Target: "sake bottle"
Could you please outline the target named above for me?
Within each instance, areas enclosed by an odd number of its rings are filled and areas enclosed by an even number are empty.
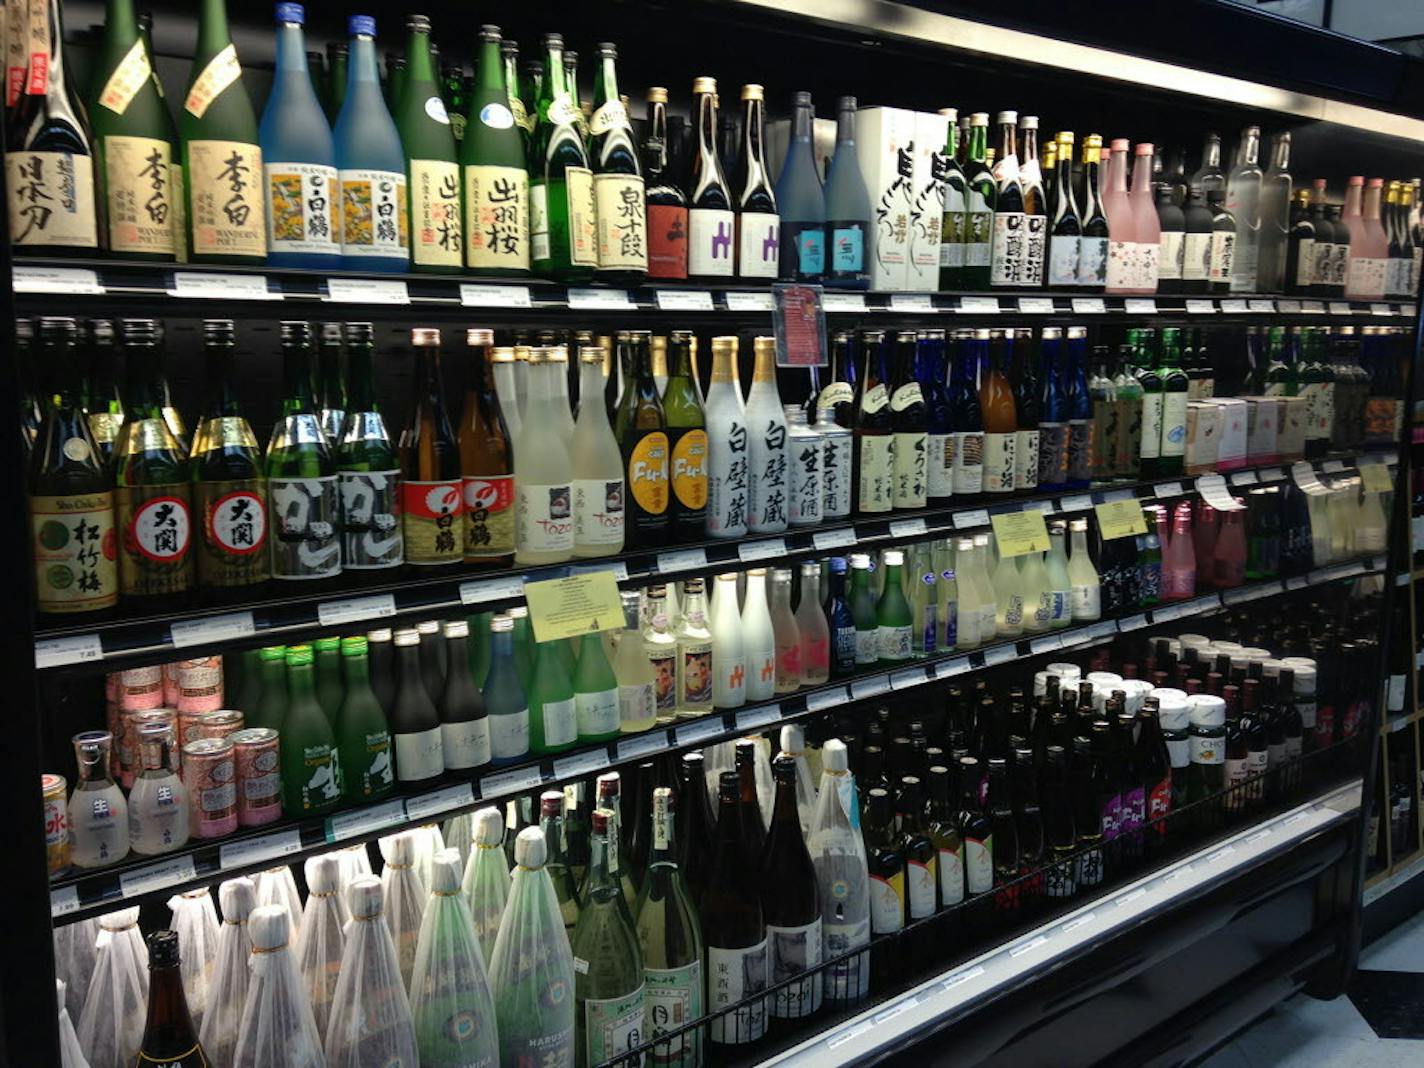
[[[415,328],[409,332],[416,366],[413,404],[408,422],[400,440],[401,474],[401,509],[406,562],[420,570],[459,563],[464,556],[463,487],[459,446],[446,409],[440,361],[440,330],[432,328]]]
[[[871,588],[870,573],[870,560],[868,554],[856,553],[850,556],[851,582],[849,602],[855,630],[855,666],[860,667],[874,666],[879,659],[879,638],[875,607],[875,596]]]
[[[461,205],[462,184],[456,139],[439,89],[430,36],[430,20],[422,14],[407,15],[406,73],[399,109],[395,115],[405,158],[411,234],[410,249],[412,267],[418,271],[438,273],[459,273],[464,260],[464,215]]]
[[[702,579],[690,579],[685,583],[683,613],[676,629],[676,718],[688,718],[703,715],[711,711],[714,672],[712,637],[707,625],[707,604]]]
[[[531,389],[528,416],[515,443],[515,561],[519,564],[543,564],[567,561],[574,552],[573,467],[568,449],[556,434],[549,433],[557,418],[555,407],[559,402],[554,379],[559,366],[550,360],[548,348],[538,347],[530,352]]]
[[[959,538],[956,544],[954,567],[959,597],[958,632],[958,648],[971,649],[978,647],[985,639],[980,626],[983,596],[971,566],[975,552],[973,538]]]
[[[197,43],[180,121],[184,179],[192,262],[203,263],[261,264],[266,258],[264,171],[256,118],[242,79],[241,66],[229,33],[224,0],[201,0]]]
[[[741,614],[744,656],[746,664],[746,696],[748,703],[772,699],[776,690],[776,638],[768,600],[766,568],[753,568],[746,572],[746,592]]]
[[[632,354],[631,374],[625,385],[618,409],[615,430],[619,443],[629,500],[627,527],[628,541],[636,547],[654,547],[666,544],[670,524],[669,447],[665,414],[652,371],[649,337],[646,331],[620,332],[619,344]]]
[[[775,660],[774,683],[776,693],[790,693],[800,688],[802,669],[800,631],[790,604],[791,590],[791,570],[778,568],[771,571],[770,608],[775,646]]]
[[[344,689],[334,725],[339,763],[342,770],[342,797],[349,803],[361,803],[379,799],[391,791],[395,780],[390,733],[385,712],[371,687],[367,638],[356,636],[341,639],[341,661]]]
[[[321,324],[321,341],[317,359],[317,372],[316,395],[321,425],[329,446],[334,448],[340,436],[347,409],[348,399],[342,368],[343,324],[334,321]]]
[[[1087,519],[1075,519],[1070,523],[1071,539],[1071,554],[1067,570],[1072,592],[1071,618],[1074,623],[1095,621],[1101,617],[1101,607],[1099,575],[1089,556],[1087,541]]]
[[[775,369],[776,338],[763,336],[756,338],[754,344],[755,360],[752,386],[747,396],[746,417],[749,444],[748,453],[750,488],[747,533],[781,533],[789,526],[787,500],[790,490],[787,422],[777,389]]]
[[[539,755],[564,751],[572,747],[578,738],[575,692],[567,667],[558,648],[560,641],[538,642],[529,697],[530,753]]]
[[[674,718],[678,695],[677,678],[677,639],[671,628],[667,602],[667,586],[655,585],[647,590],[641,631],[643,651],[653,673],[655,682],[656,720],[661,724],[671,723]]]
[[[280,760],[283,813],[292,818],[321,814],[333,808],[341,800],[342,780],[339,754],[333,729],[316,698],[312,650],[308,645],[288,647],[285,654],[289,700],[280,728]]]
[[[703,407],[694,372],[697,338],[690,330],[673,330],[668,340],[671,356],[670,374],[662,396],[670,453],[669,469],[671,486],[669,535],[672,542],[699,540],[705,535],[708,494],[709,441]]]
[[[736,572],[716,575],[711,603],[710,629],[712,638],[713,692],[713,705],[719,709],[742,707],[746,700],[746,660],[741,614],[738,603]]]
[[[826,606],[826,614],[830,639],[830,669],[833,676],[839,678],[853,674],[856,670],[857,630],[847,595],[846,581],[847,561],[842,557],[834,557],[830,559],[829,574],[829,596]]]
[[[903,591],[901,572],[904,565],[904,553],[900,550],[891,549],[884,553],[884,585],[876,606],[877,646],[879,662],[886,665],[898,664],[911,659],[913,647],[912,631],[913,625],[911,610]]]
[[[937,623],[937,590],[938,576],[933,564],[928,543],[921,543],[914,546],[907,555],[905,575],[910,588],[909,598],[912,621],[912,654],[916,657],[932,656],[936,653],[939,630]]]
[[[602,403],[581,403],[573,434],[572,449],[574,527],[573,556],[594,557],[616,554],[623,549],[627,534],[629,509],[625,499],[633,480],[625,481],[625,453],[620,448]],[[598,398],[602,387],[602,350],[596,345],[580,347],[580,396]],[[660,485],[664,501],[666,497],[666,436],[662,435],[661,446],[654,440],[645,450],[649,457],[660,450],[664,477]],[[644,469],[640,468],[640,482],[646,498],[657,479],[643,477]],[[630,511],[641,515],[645,510],[636,504]],[[626,455],[631,463],[636,446]],[[650,437],[662,433],[655,430],[648,433]],[[530,428],[539,437],[537,425]]]
[[[940,653],[953,652],[958,648],[960,600],[958,576],[951,538],[935,541],[931,554],[931,561],[936,574],[936,650]]]
[[[344,324],[349,380],[348,409],[333,451],[340,501],[339,519],[342,566],[357,571],[382,571],[400,566],[404,561],[404,538],[398,495],[401,467],[375,396],[372,365],[373,329],[369,321]]]
[[[542,40],[546,57],[544,79],[538,95],[537,120],[528,161],[530,174],[530,230],[533,267],[536,273],[568,283],[588,282],[598,267],[596,210],[593,174],[578,123],[580,115],[575,87],[568,84],[564,68],[564,42],[559,34],[546,34]]]
[[[276,73],[259,128],[265,194],[268,207],[266,236],[269,260],[275,266],[329,269],[340,265],[340,226],[337,212],[345,206],[339,192],[334,143],[330,128],[309,76],[303,36],[304,7],[296,3],[279,3],[276,10],[277,24]]]
[[[706,533],[712,538],[741,538],[747,533],[750,502],[749,436],[748,420],[737,376],[737,337],[720,335],[712,340],[713,363],[706,401],[707,430],[709,443],[708,462],[708,496]]]
[[[463,561],[481,566],[507,566],[511,563],[514,545],[514,491],[512,439],[497,398],[492,330],[472,327],[466,331],[467,346],[472,358],[457,434],[461,463],[464,520],[463,541]]]
[[[489,668],[482,691],[489,724],[491,758],[493,765],[510,764],[525,758],[529,751],[530,729],[527,697],[514,660],[513,632],[514,624],[509,615],[501,613],[494,616],[490,624],[490,657]]]
[[[597,46],[593,110],[588,151],[593,172],[593,187],[596,211],[598,264],[594,279],[614,285],[639,285],[648,273],[648,233],[645,202],[645,185],[627,109],[620,97],[616,71],[617,50],[614,44],[604,41]]]
[[[894,446],[893,457],[893,504],[896,509],[918,509],[926,506],[928,487],[928,414],[922,391],[916,375],[917,337],[913,331],[904,331],[897,334],[890,404]]]
[[[784,281],[820,283],[824,277],[826,266],[826,203],[812,145],[815,117],[811,93],[798,92],[793,95],[793,113],[791,138],[776,189],[776,199],[780,212],[780,251],[778,277]]]
[[[389,720],[394,742],[397,778],[403,783],[421,783],[430,781],[442,775],[445,768],[442,731],[439,715],[424,678],[420,657],[420,635],[415,629],[402,629],[395,632],[394,640],[398,665],[399,682]]]
[[[613,740],[620,732],[621,722],[619,709],[620,691],[617,677],[605,654],[600,633],[586,633],[581,640],[577,665],[573,677],[573,685],[578,742],[583,743]]]
[[[527,274],[530,264],[529,231],[529,177],[525,165],[523,105],[509,79],[515,64],[503,62],[500,27],[486,24],[480,28],[476,76],[459,157],[465,214],[465,266],[472,274]]]
[[[1072,620],[1072,585],[1068,575],[1068,562],[1065,550],[1065,529],[1063,523],[1055,523],[1050,532],[1050,548],[1045,561],[1051,595],[1050,629],[1059,629],[1069,626]]]
[[[1024,630],[1025,599],[1022,578],[1015,558],[1000,554],[992,574],[992,586],[996,605],[995,638],[1015,638],[1021,636]]]
[[[639,617],[641,595],[635,591],[622,591],[620,596],[624,612],[625,627],[617,643],[612,668],[616,684],[620,733],[634,733],[650,729],[655,723],[657,710],[655,677],[644,649]]]
[[[1020,584],[1023,597],[1023,616],[1024,630],[1031,634],[1047,632],[1053,624],[1053,594],[1051,582],[1042,552],[1030,552],[1019,558]]]
[[[819,562],[810,561],[802,563],[800,571],[800,599],[795,612],[800,644],[801,680],[803,685],[812,686],[824,684],[830,678],[830,631],[826,615],[822,608],[819,587],[821,572]]]
[[[448,620],[443,623],[442,631],[447,652],[444,685],[437,702],[441,728],[443,761],[447,771],[461,772],[483,767],[491,761],[488,712],[473,675],[469,647],[469,624],[464,620]]]
[[[890,407],[890,382],[886,362],[886,349],[883,331],[864,331],[859,336],[859,346],[864,352],[864,370],[858,382],[855,403],[855,454],[853,490],[856,514],[876,515],[890,512],[894,502],[894,439],[892,431],[893,412]]]
[[[68,801],[66,819],[69,830],[69,853],[71,862],[76,868],[89,869],[103,867],[122,859],[129,854],[128,805],[123,791],[110,775],[113,737],[107,730],[77,733],[72,740],[76,760],[77,776],[75,788]]]

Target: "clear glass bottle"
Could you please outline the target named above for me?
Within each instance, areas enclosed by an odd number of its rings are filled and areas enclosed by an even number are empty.
[[[819,587],[821,574],[820,563],[809,560],[800,566],[800,598],[795,614],[800,644],[801,683],[807,686],[819,685],[828,681],[830,674],[830,633],[826,615],[822,607]]]
[[[124,858],[130,852],[128,803],[122,790],[111,776],[113,735],[105,730],[78,733],[72,739],[78,776],[74,791],[68,800],[67,811],[71,863],[77,868],[88,869],[104,867]]]
[[[1075,519],[1070,523],[1071,541],[1071,553],[1067,570],[1072,592],[1071,618],[1074,623],[1097,621],[1101,616],[1100,580],[1089,554],[1087,543],[1087,519]]]
[[[676,638],[670,620],[667,586],[657,585],[645,590],[641,622],[641,633],[643,653],[650,665],[655,680],[655,702],[657,723],[664,725],[673,721],[677,700],[677,655]]]
[[[575,549],[573,495],[574,467],[569,448],[558,434],[550,431],[559,425],[557,407],[560,402],[556,378],[561,366],[552,360],[548,347],[536,347],[530,351],[530,400],[515,447],[516,539],[515,563],[520,564],[560,563],[571,558]],[[615,470],[621,483],[621,460],[617,460]]]
[[[790,570],[777,568],[770,571],[770,610],[775,646],[774,688],[777,694],[795,692],[801,685],[801,648],[799,627],[790,604],[792,576]]]
[[[1017,638],[1023,634],[1026,605],[1024,582],[1015,558],[1000,554],[993,572],[992,583],[996,603],[995,638]]]
[[[707,714],[713,707],[713,692],[712,636],[707,624],[707,608],[703,579],[689,579],[683,586],[683,612],[675,634],[676,652],[675,709],[677,718],[689,718]]]

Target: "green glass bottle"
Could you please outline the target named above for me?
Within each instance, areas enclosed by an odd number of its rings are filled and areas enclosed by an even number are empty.
[[[529,177],[525,162],[524,110],[513,81],[517,47],[512,60],[503,60],[499,27],[488,25],[480,27],[477,73],[459,156],[464,196],[466,245],[465,266],[474,274],[526,274],[530,266],[529,225]]]
[[[537,642],[529,695],[529,747],[532,754],[544,754],[565,751],[575,744],[578,735],[574,691],[566,661],[560,648],[562,641]]]
[[[1180,344],[1181,332],[1179,328],[1167,327],[1162,330],[1162,356],[1158,371],[1162,380],[1162,407],[1161,440],[1157,470],[1160,475],[1167,476],[1180,475],[1183,471],[1186,440],[1186,425],[1189,378],[1182,366]]]
[[[540,794],[540,829],[544,835],[548,851],[547,869],[553,883],[566,933],[571,939],[581,911],[577,883],[569,858],[564,810],[565,798],[563,790],[550,790]]]
[[[1267,351],[1267,361],[1260,393],[1269,396],[1296,396],[1299,390],[1298,372],[1293,359],[1293,346],[1287,342],[1285,327],[1271,327],[1268,334]]]
[[[643,964],[631,917],[618,880],[617,819],[615,813],[601,807],[593,812],[591,850],[586,896],[571,941],[575,962],[577,1064],[582,1068],[592,1068],[620,1056],[643,1042],[645,1023]]]
[[[489,670],[491,653],[490,627],[494,612],[480,612],[467,617],[467,622],[470,629],[470,640],[467,645],[471,675],[476,686],[483,689]]]
[[[514,123],[526,153],[530,144],[530,139],[534,126],[533,115],[526,106],[521,91],[518,71],[519,61],[519,47],[517,41],[503,38],[500,43],[500,56],[503,69],[507,105],[514,119]],[[470,115],[477,115],[478,111],[474,104],[474,93],[470,93]]]
[[[261,648],[258,674],[259,686],[256,698],[251,705],[242,707],[246,727],[268,728],[280,731],[286,711],[288,696],[286,668],[286,646],[273,646]]]
[[[316,696],[312,651],[308,645],[297,645],[286,649],[288,703],[280,730],[280,762],[284,813],[290,817],[317,815],[333,809],[341,797],[341,773],[334,732]]]
[[[887,550],[884,555],[884,582],[881,594],[876,606],[877,637],[879,657],[882,664],[894,664],[910,660],[913,648],[913,616],[904,594],[901,574],[905,556],[901,550]]]
[[[372,366],[373,328],[370,322],[345,323],[349,389],[346,414],[334,447],[334,459],[339,487],[342,561],[345,568],[356,570],[384,570],[400,566],[404,560],[404,540],[398,495],[401,466],[375,397]],[[329,327],[339,331],[342,324],[324,324],[324,333]]]
[[[1162,473],[1160,456],[1163,421],[1163,379],[1157,367],[1157,356],[1153,353],[1154,337],[1153,331],[1144,329],[1139,335],[1135,351],[1136,368],[1134,376],[1142,391],[1140,431],[1140,477],[1153,478]]]
[[[114,321],[107,319],[89,319],[84,329],[87,357],[83,370],[81,403],[88,420],[101,464],[107,468],[112,464],[113,452],[121,431],[124,418],[123,404],[116,380],[117,360],[116,342],[117,338]]]
[[[463,212],[461,208],[461,180],[456,141],[437,80],[437,69],[431,54],[430,21],[425,15],[408,15],[406,25],[408,33],[405,75],[399,109],[395,116],[406,158],[411,236],[411,263],[414,270],[438,273],[459,272],[463,258]]]
[[[263,164],[259,145],[257,120],[243,82],[240,63],[230,36],[224,0],[201,0],[197,45],[181,118],[182,156],[191,256],[194,262],[248,264],[264,262],[266,254],[265,205],[263,199]]]
[[[94,96],[88,108],[93,140],[95,177],[99,190],[97,201],[109,251],[130,258],[154,261],[173,261],[184,232],[182,225],[182,171],[176,156],[176,130],[152,72],[152,58],[139,31],[132,0],[107,0],[103,44],[93,72]]]
[[[562,36],[548,33],[543,38],[546,57],[544,79],[538,99],[538,114],[533,146],[529,155],[531,252],[534,272],[566,283],[590,281],[598,265],[593,177],[584,143],[578,127],[581,112],[565,79]]]
[[[366,638],[358,636],[340,639],[340,667],[344,685],[335,718],[334,728],[342,776],[342,794],[345,801],[355,803],[375,800],[390,792],[394,784],[390,733],[384,710],[371,687]]]
[[[676,330],[671,333],[667,343],[671,350],[670,373],[662,398],[670,450],[670,540],[675,543],[702,539],[705,535],[706,511],[708,492],[708,441],[705,413],[697,388],[694,369],[697,340],[692,331]],[[653,343],[655,353],[660,339],[655,337]]]
[[[590,151],[592,165],[597,225],[597,280],[620,286],[640,285],[648,274],[648,239],[645,202],[645,186],[627,110],[620,98],[616,72],[617,47],[604,41],[597,49]]]
[[[344,696],[341,638],[334,636],[318,637],[313,644],[317,698],[334,727]]]
[[[526,606],[512,606],[508,613],[513,623],[513,653],[516,670],[521,686],[526,694],[530,693],[533,679],[536,650]]]
[[[462,143],[468,112],[468,106],[462,69],[459,65],[452,63],[441,63],[440,68],[440,88],[441,96],[457,147]]]
[[[576,667],[573,674],[573,686],[578,742],[583,743],[606,741],[617,737],[620,732],[619,692],[617,679],[605,653],[601,633],[591,632],[582,636]]]
[[[873,666],[879,659],[879,641],[875,594],[872,588],[869,556],[865,554],[852,554],[850,558],[851,580],[849,603],[855,630],[855,663],[857,667]]]

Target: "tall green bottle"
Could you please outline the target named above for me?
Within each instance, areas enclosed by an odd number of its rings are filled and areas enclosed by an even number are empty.
[[[1162,355],[1158,370],[1162,380],[1161,440],[1157,472],[1164,476],[1180,475],[1183,471],[1186,440],[1187,405],[1190,383],[1187,373],[1182,366],[1179,328],[1169,327],[1162,330]]]
[[[559,641],[538,642],[529,691],[529,752],[537,755],[563,751],[574,746],[578,736],[575,696],[570,676],[560,647],[566,643]]]
[[[616,285],[641,285],[648,272],[648,239],[645,199],[645,184],[627,110],[620,98],[616,73],[616,46],[606,42],[598,44],[590,145],[597,224],[597,280]]]
[[[875,595],[871,583],[870,562],[868,554],[852,554],[850,558],[851,583],[848,601],[856,633],[855,642],[855,663],[857,667],[873,666],[879,659],[879,639]]]
[[[266,237],[263,168],[256,117],[242,80],[242,71],[228,28],[225,0],[200,0],[199,33],[181,119],[182,157],[192,258],[193,262],[249,264],[265,261]]]
[[[341,638],[333,636],[319,637],[313,642],[317,698],[325,713],[334,726],[344,697]]]
[[[288,695],[286,664],[286,647],[282,646],[262,647],[260,652],[259,685],[257,696],[250,707],[243,706],[246,727],[268,728],[280,731],[285,717]]]
[[[547,33],[543,40],[546,55],[544,79],[538,99],[538,116],[530,162],[530,224],[533,267],[536,273],[565,282],[590,281],[598,265],[595,203],[592,172],[579,128],[580,112],[572,90],[565,81],[562,36]]]
[[[671,353],[671,370],[662,399],[670,450],[670,540],[674,543],[704,538],[708,489],[708,439],[705,414],[697,388],[694,367],[697,339],[691,331],[677,330],[671,333],[668,343]]]
[[[366,638],[357,636],[340,639],[341,668],[344,679],[344,693],[339,704],[334,726],[342,777],[342,794],[345,801],[355,803],[372,801],[389,793],[395,783],[389,728],[385,714],[371,687]]]
[[[518,47],[509,63],[504,63],[499,27],[485,24],[479,32],[480,49],[460,157],[464,197],[466,242],[465,265],[474,274],[524,274],[530,267],[529,224],[529,175],[526,169],[523,106],[509,77],[513,76]]]
[[[617,737],[620,732],[619,688],[618,681],[605,653],[601,633],[594,632],[583,635],[573,676],[573,684],[578,741],[584,743],[607,741]]]
[[[879,654],[880,661],[885,664],[893,664],[909,660],[913,650],[913,616],[903,590],[901,574],[904,564],[904,553],[899,550],[887,550],[884,555],[884,584],[876,608]]]
[[[619,881],[616,814],[600,807],[592,816],[592,845],[586,893],[571,941],[575,962],[577,1061],[579,1068],[594,1068],[642,1044],[645,1029],[643,965],[639,945]]]
[[[425,272],[452,273],[460,271],[463,255],[463,213],[461,209],[461,183],[456,142],[437,79],[437,69],[431,54],[430,21],[425,15],[408,15],[406,67],[399,108],[395,117],[406,159],[411,235],[411,261],[414,269]]]
[[[340,494],[341,543],[343,567],[355,570],[384,570],[400,566],[404,560],[404,538],[398,499],[400,472],[399,460],[375,398],[372,366],[373,328],[370,322],[345,323],[349,389],[346,414],[333,451]]]
[[[335,734],[316,696],[311,646],[299,645],[286,649],[287,682],[289,695],[286,712],[280,730],[279,754],[284,812],[289,818],[320,814],[332,809],[341,798],[342,784]]]
[[[93,74],[93,97],[89,109],[102,233],[106,233],[108,251],[130,258],[157,261],[172,261],[184,238],[182,172],[176,153],[177,138],[173,122],[152,73],[152,60],[139,31],[132,0],[107,0],[103,43]]]

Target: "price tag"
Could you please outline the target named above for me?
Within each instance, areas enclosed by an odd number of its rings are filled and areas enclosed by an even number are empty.
[[[1054,503],[1050,500],[1041,500],[1026,502],[1022,505],[1021,511],[1037,511],[1046,516],[1054,514],[1055,510]]]
[[[407,284],[404,280],[385,280],[329,278],[326,283],[327,293],[323,299],[328,302],[364,304],[409,305],[410,299]]]
[[[1302,310],[1301,302],[1297,300],[1289,300],[1283,299],[1276,302],[1278,313],[1288,315],[1300,314]]]
[[[1323,302],[1312,300],[1306,300],[1301,302],[1303,313],[1308,314],[1324,314],[1326,309]]]
[[[405,821],[405,809],[403,800],[393,800],[385,803],[335,815],[328,818],[325,832],[326,842],[331,843],[375,832],[388,827],[398,825]]]
[[[1070,300],[1072,311],[1076,314],[1106,314],[1106,309],[1105,301],[1101,298],[1087,298],[1075,297]]]
[[[1023,314],[1052,314],[1055,310],[1053,298],[1033,297],[1020,297],[1018,301],[1018,311]]]
[[[104,295],[107,289],[99,283],[96,271],[81,268],[45,267],[16,264],[13,268],[12,275],[13,291],[17,293],[35,293],[69,295]]]
[[[1386,466],[1380,463],[1368,462],[1361,462],[1358,468],[1364,490],[1371,492],[1378,492],[1385,493],[1393,491],[1393,481]]]
[[[119,880],[123,897],[130,898],[152,893],[197,878],[192,855],[182,855],[154,864],[122,873]]]
[[[1118,629],[1118,624],[1114,621],[1104,621],[1087,628],[1089,639],[1095,641],[1116,634]]]
[[[513,575],[462,583],[459,589],[461,602],[466,605],[480,604],[488,601],[522,597],[524,593],[524,584],[521,576]]]
[[[531,295],[529,286],[480,284],[462,283],[460,287],[461,305],[467,307],[504,308],[517,308],[526,309],[531,307]]]
[[[1129,632],[1135,630],[1144,628],[1147,624],[1147,620],[1145,614],[1139,614],[1118,621],[1118,628],[1119,632]]]
[[[984,970],[982,966],[977,965],[973,967],[957,973],[944,980],[941,985],[943,990],[947,991],[955,988],[984,974]]]
[[[916,667],[895,672],[890,677],[891,690],[897,690],[911,688],[924,684],[928,679],[925,667]]]
[[[176,271],[173,276],[173,285],[166,291],[170,297],[190,299],[253,300],[283,300],[282,293],[270,291],[266,276],[231,273],[199,273],[188,271]]]
[[[1200,475],[1196,480],[1196,490],[1203,500],[1219,511],[1234,511],[1245,507],[1229,492],[1224,478],[1219,474]]]
[[[978,509],[970,511],[953,513],[953,522],[956,529],[962,529],[982,527],[990,525],[988,510]]]
[[[917,999],[913,997],[906,997],[892,1005],[888,1008],[875,1014],[872,1021],[877,1025],[883,1023],[914,1008],[917,1003]]]
[[[604,561],[590,564],[572,564],[571,573],[575,575],[591,574],[597,572],[606,572],[612,575],[615,581],[628,581],[629,575],[626,562],[621,561]]]
[[[1298,590],[1310,584],[1310,580],[1309,576],[1294,576],[1287,579],[1284,586],[1288,590]]]
[[[1030,652],[1035,655],[1056,650],[1062,647],[1063,639],[1062,635],[1048,635],[1035,638],[1030,641]]]
[[[1136,499],[1135,495],[1132,490],[1123,489],[1105,492],[1096,495],[1100,503],[1111,503]]]
[[[1186,491],[1184,484],[1180,482],[1169,482],[1165,483],[1159,483],[1154,486],[1154,496],[1158,499],[1174,497],[1184,495]]]
[[[1065,935],[1079,928],[1095,922],[1096,918],[1094,913],[1089,912],[1065,922],[1059,930]]]
[[[714,311],[711,291],[700,290],[660,289],[655,291],[655,298],[660,310],[669,311]]]
[[[735,718],[736,730],[741,731],[749,731],[780,720],[782,716],[782,711],[779,704],[769,704],[739,711]]]
[[[55,889],[51,894],[51,917],[55,918],[68,915],[78,910],[79,906],[79,900],[77,888],[72,886]]]
[[[889,300],[889,306],[891,310],[899,312],[931,313],[937,310],[934,305],[930,295],[926,293],[891,293]]]
[[[588,288],[573,287],[567,290],[567,300],[569,309],[598,311],[615,310],[636,310],[636,306],[630,300],[626,290],[616,289]]]
[[[840,1031],[827,1040],[826,1046],[828,1051],[833,1050],[873,1029],[875,1025],[872,1021],[867,1020]]]
[[[195,645],[223,642],[249,637],[256,632],[252,611],[242,611],[207,618],[175,622],[170,625],[170,641],[174,647],[180,649]]]
[[[737,547],[739,559],[743,562],[751,562],[782,557],[788,554],[784,538],[772,538],[749,542],[740,542]]]
[[[1394,315],[1394,312],[1390,305],[1387,304],[1373,303],[1370,309],[1372,315],[1377,316],[1384,316],[1389,317]]]
[[[1258,480],[1257,472],[1253,470],[1247,470],[1234,473],[1230,477],[1230,481],[1233,485],[1242,486],[1256,484]]]
[[[531,789],[542,784],[544,775],[537,765],[483,776],[479,784],[479,792],[481,800],[490,800]]]
[[[1193,870],[1192,865],[1184,865],[1164,875],[1161,881],[1164,886],[1179,880],[1191,874]]]
[[[556,579],[526,583],[524,593],[536,642],[573,638],[608,630],[621,630],[626,624],[617,584],[611,571],[602,570]]]
[[[661,575],[674,572],[705,569],[708,565],[705,549],[695,548],[658,553],[656,562],[657,570]]]
[[[1167,605],[1152,610],[1152,616],[1153,622],[1158,624],[1172,621],[1180,617],[1183,613],[1183,606],[1179,605]]]
[[[1186,605],[1183,614],[1188,615],[1196,615],[1205,614],[1216,610],[1221,604],[1220,596],[1216,594],[1210,594],[1193,600]]]
[[[867,309],[864,295],[857,293],[833,293],[827,292],[822,295],[822,307],[825,312],[841,312],[864,313]]]
[[[1328,492],[1328,488],[1320,482],[1312,465],[1306,461],[1300,461],[1293,464],[1291,468],[1291,477],[1300,489],[1309,494],[1323,494]]]
[[[924,518],[917,517],[891,521],[889,529],[892,537],[901,538],[924,534],[926,530],[926,522]]]
[[[1147,298],[1129,298],[1124,301],[1124,310],[1127,314],[1140,315],[1157,315],[1157,307],[1155,299]]]
[[[977,296],[962,296],[959,301],[957,311],[961,313],[973,313],[977,314],[988,313],[992,314],[1000,312],[1000,305],[997,297]]]
[[[1209,299],[1186,299],[1186,311],[1190,314],[1214,314],[1216,311],[1215,303]]]
[[[696,743],[716,736],[724,731],[725,727],[720,714],[714,714],[693,723],[677,727],[674,731],[675,742],[680,747]]]
[[[1102,540],[1113,540],[1125,537],[1147,534],[1146,520],[1141,504],[1135,499],[1111,502],[1095,505],[1095,511]]]
[[[725,293],[726,306],[729,311],[742,312],[771,312],[773,308],[773,302],[770,292],[758,292],[732,291]]]
[[[1046,552],[1051,547],[1042,511],[1022,511],[1014,513],[992,515],[991,520],[999,557],[1015,557],[1037,552]]]
[[[366,619],[391,617],[397,613],[393,594],[382,594],[318,603],[318,617],[322,626],[332,626],[361,621]]]
[[[36,668],[40,670],[80,663],[97,662],[103,659],[101,641],[97,633],[37,640],[34,645]]]
[[[857,543],[857,535],[853,528],[846,527],[830,530],[813,532],[812,541],[815,549],[822,550],[852,546]]]
[[[1223,602],[1229,605],[1254,601],[1280,592],[1280,583],[1268,583],[1263,585],[1256,585],[1224,591],[1222,595]]]
[[[1328,305],[1329,314],[1334,315],[1343,315],[1347,316],[1352,314],[1352,310],[1349,302],[1337,301],[1331,301]]]
[[[1346,469],[1346,465],[1344,461],[1340,460],[1328,460],[1323,462],[1322,469],[1324,473],[1338,473]]]
[[[1029,941],[1013,947],[1009,951],[1010,958],[1017,958],[1039,948],[1048,942],[1047,936],[1043,935],[1038,935]]]
[[[1059,510],[1066,513],[1087,511],[1093,507],[1093,501],[1090,493],[1065,497],[1059,500]]]
[[[1145,896],[1148,892],[1145,887],[1139,887],[1134,890],[1120,897],[1116,901],[1116,907],[1125,907]]]
[[[890,679],[887,675],[881,674],[868,678],[853,680],[850,685],[850,691],[852,699],[859,700],[885,693],[891,689]]]
[[[617,744],[617,753],[619,761],[625,761],[661,752],[668,748],[668,738],[666,730],[658,729],[645,734],[620,740]]]
[[[1245,314],[1248,310],[1248,305],[1246,300],[1236,299],[1221,299],[1220,304],[1223,314]]]
[[[1216,864],[1224,860],[1235,853],[1235,846],[1228,845],[1208,855],[1205,859],[1205,863],[1210,864]]]
[[[609,766],[610,762],[606,747],[553,761],[554,779],[561,781],[584,776]]]
[[[969,671],[971,666],[968,657],[959,657],[953,660],[942,662],[935,665],[935,678],[941,678],[951,677]]]
[[[1251,299],[1247,302],[1250,313],[1255,313],[1274,314],[1276,311],[1276,303],[1270,299]]]
[[[417,823],[427,821],[432,817],[457,808],[472,806],[475,802],[473,787],[470,783],[463,783],[407,799],[405,805],[407,819]]]
[[[988,649],[983,654],[984,667],[992,667],[1013,660],[1017,654],[1017,650],[1013,642]]]
[[[245,840],[221,845],[219,852],[219,865],[222,870],[266,864],[273,860],[300,852],[302,848],[300,831],[292,829]]]
[[[1266,468],[1262,468],[1259,472],[1260,481],[1263,483],[1277,480],[1281,480],[1285,477],[1283,468],[1278,467],[1270,467]]]
[[[806,709],[813,712],[847,703],[851,699],[847,687],[839,686],[831,689],[818,691],[810,694],[806,697]]]

